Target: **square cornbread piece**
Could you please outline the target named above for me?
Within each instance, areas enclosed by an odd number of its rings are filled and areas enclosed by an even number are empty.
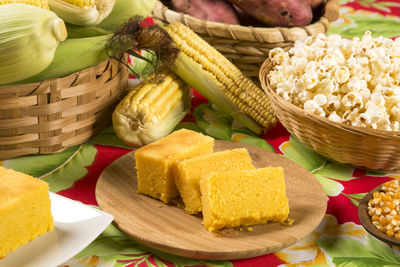
[[[175,182],[185,205],[185,211],[190,214],[195,214],[201,212],[202,208],[200,188],[199,183],[202,177],[208,175],[215,170],[222,171],[237,169],[239,170],[254,169],[251,158],[247,150],[243,148],[238,148],[199,156],[179,162],[174,169],[174,174]]]
[[[135,155],[138,185],[137,193],[144,194],[160,200],[166,203],[170,203],[172,199],[177,197],[178,193],[172,173],[172,169],[178,161],[213,152],[214,143],[214,139],[191,130],[182,129],[172,133],[165,137],[160,139],[155,142],[142,147],[136,151]]]
[[[251,170],[237,170],[218,172],[214,172],[210,175],[201,179],[200,186],[202,196],[203,222],[204,226],[210,231],[226,227],[248,226],[251,225],[265,223],[269,221],[283,222],[287,219],[289,212],[288,200],[286,194],[284,175],[283,167],[268,167],[264,168]]]
[[[47,183],[28,175],[13,170],[0,167],[0,259],[4,257],[10,252],[50,230],[54,229],[53,219],[50,208],[49,187]]]

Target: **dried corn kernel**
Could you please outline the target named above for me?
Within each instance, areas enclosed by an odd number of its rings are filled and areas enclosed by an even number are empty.
[[[400,187],[399,182],[397,179],[385,183],[381,188],[379,192],[377,191],[373,193],[372,198],[368,202],[368,213],[371,218],[372,224],[380,231],[390,236],[400,239]]]

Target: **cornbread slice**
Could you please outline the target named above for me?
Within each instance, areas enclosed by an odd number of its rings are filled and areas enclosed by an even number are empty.
[[[199,183],[202,177],[208,175],[215,170],[222,171],[237,169],[241,170],[254,169],[251,158],[247,150],[243,148],[238,148],[199,156],[179,162],[174,169],[173,175],[175,179],[175,182],[185,205],[185,211],[190,214],[195,214],[201,211],[202,209],[200,188]]]
[[[137,193],[145,194],[162,201],[168,203],[174,198],[178,197],[178,193],[172,173],[172,167],[181,160],[191,158],[196,156],[213,152],[214,139],[191,130],[182,129],[172,133],[165,137],[160,139],[155,142],[142,147],[136,151],[135,156],[137,173],[138,187]]]
[[[54,228],[53,219],[50,208],[49,187],[47,183],[28,175],[13,170],[0,167],[0,258],[5,257],[10,252],[16,249],[20,246]]]
[[[210,231],[226,227],[246,226],[263,223],[270,221],[284,222],[287,219],[289,212],[288,200],[286,196],[284,174],[283,168],[279,167],[268,167],[251,170],[235,170],[219,172],[214,172],[210,175],[201,179],[200,186],[202,196],[203,222],[204,226]]]

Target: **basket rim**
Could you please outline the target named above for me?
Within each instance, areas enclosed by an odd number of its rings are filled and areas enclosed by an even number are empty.
[[[366,127],[356,126],[352,126],[337,122],[332,121],[325,117],[318,116],[314,114],[309,113],[299,107],[284,99],[273,90],[269,83],[268,74],[271,69],[272,62],[268,57],[262,65],[260,69],[259,76],[262,88],[269,97],[270,101],[273,102],[273,98],[280,102],[279,104],[283,104],[289,109],[291,113],[295,113],[298,117],[300,113],[301,116],[314,122],[328,127],[333,127],[339,130],[344,130],[353,134],[376,136],[375,137],[396,139],[396,140],[400,141],[400,131],[391,131],[375,129]]]
[[[288,35],[289,32],[295,33],[301,31],[305,31],[308,35],[312,35],[313,28],[318,24],[322,24],[327,32],[327,25],[339,18],[339,0],[327,0],[325,4],[324,2],[325,8],[323,15],[315,22],[304,26],[282,27],[261,27],[245,26],[237,24],[230,24],[205,20],[201,20],[190,15],[170,9],[161,2],[161,0],[157,0],[152,12],[153,18],[155,15],[155,11],[160,11],[156,13],[162,13],[161,18],[169,23],[172,23],[166,19],[166,13],[170,13],[176,17],[180,17],[182,22],[189,26],[191,24],[203,24],[206,32],[209,36],[224,37],[226,36],[219,36],[210,33],[207,27],[220,28],[228,31],[233,39],[243,41],[248,41],[250,40],[240,36],[234,35],[233,31],[240,31],[252,36],[261,43],[265,43],[257,34],[268,34],[276,33],[282,35],[282,41],[288,42],[292,42],[296,40],[289,40]]]

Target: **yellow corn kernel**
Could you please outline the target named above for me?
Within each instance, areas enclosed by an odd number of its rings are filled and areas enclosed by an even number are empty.
[[[160,75],[162,79],[161,83],[156,83],[152,75],[126,95],[117,106],[112,116],[114,130],[120,139],[129,145],[134,146],[141,146],[155,141],[169,134],[173,129],[183,118],[189,109],[191,96],[189,88],[186,84],[172,73],[165,73]]]
[[[48,1],[46,0],[0,0],[0,5],[8,4],[13,3],[18,3],[27,4],[39,7],[45,9],[49,10]]]
[[[394,236],[394,230],[392,229],[388,229],[386,232],[386,234],[390,236]]]
[[[372,221],[378,221],[380,217],[376,214],[375,214],[371,217]]]
[[[378,221],[379,225],[386,226],[388,223],[387,219],[383,216],[380,216]]]
[[[172,38],[175,44],[179,49],[183,53],[200,66],[213,80],[223,92],[237,107],[254,120],[267,129],[274,125],[277,121],[274,114],[272,107],[265,93],[259,88],[249,79],[232,63],[219,52],[196,34],[192,30],[180,23],[174,22],[164,28]]]
[[[376,215],[380,216],[382,213],[382,208],[378,207],[377,206],[375,213]]]
[[[64,0],[64,1],[73,5],[76,6],[83,8],[84,7],[88,7],[95,6],[95,0]]]

